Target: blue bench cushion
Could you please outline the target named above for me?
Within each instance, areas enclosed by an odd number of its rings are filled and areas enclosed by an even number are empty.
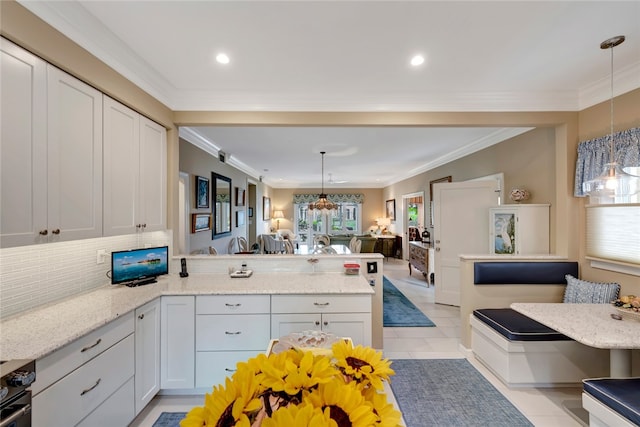
[[[478,309],[473,312],[474,316],[511,341],[551,341],[570,340],[572,339],[528,317],[510,308],[505,308],[501,309]]]
[[[509,284],[566,284],[565,275],[570,274],[577,278],[578,272],[578,262],[476,262],[474,265],[474,285]]]
[[[640,425],[640,378],[636,377],[634,378],[616,378],[588,379],[583,381],[583,389],[584,391],[636,425]]]

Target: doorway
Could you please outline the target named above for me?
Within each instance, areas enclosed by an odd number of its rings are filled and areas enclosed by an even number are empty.
[[[404,235],[403,242],[402,254],[403,259],[408,260],[410,235],[409,230],[410,227],[417,227],[420,231],[424,230],[426,222],[424,199],[424,192],[422,191],[402,195],[403,205],[403,211],[405,216],[403,219],[404,224],[403,235]]]

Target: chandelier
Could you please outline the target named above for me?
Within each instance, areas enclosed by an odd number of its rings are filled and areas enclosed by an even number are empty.
[[[611,85],[610,114],[609,163],[605,164],[604,171],[598,176],[590,180],[583,183],[583,190],[590,198],[590,203],[595,204],[603,204],[622,203],[629,202],[631,197],[640,191],[640,177],[626,173],[622,168],[620,164],[616,162],[615,156],[613,98],[614,98],[613,85],[613,48],[619,45],[625,41],[625,36],[621,35],[606,40],[601,43],[600,49],[611,49]]]
[[[324,151],[319,152],[322,156],[322,190],[318,200],[309,204],[308,209],[312,211],[316,210],[322,213],[328,213],[332,211],[336,211],[338,209],[338,205],[332,202],[327,199],[327,194],[324,193],[324,155],[327,153]]]

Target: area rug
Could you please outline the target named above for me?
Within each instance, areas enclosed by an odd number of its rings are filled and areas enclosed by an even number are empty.
[[[426,316],[391,283],[387,278],[383,276],[383,326],[396,327],[433,327],[436,325]]]
[[[155,422],[152,427],[178,427],[181,420],[185,418],[187,412],[162,412],[158,419]]]
[[[497,427],[534,426],[518,410],[465,359],[399,359],[392,362],[391,367],[396,373],[391,378],[390,385],[406,423],[406,427],[488,426]]]

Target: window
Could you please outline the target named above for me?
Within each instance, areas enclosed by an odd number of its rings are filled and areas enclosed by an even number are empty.
[[[306,241],[311,236],[318,234],[361,234],[361,209],[362,205],[360,203],[344,202],[338,204],[338,210],[334,213],[324,214],[308,210],[308,203],[296,203],[294,209],[295,213],[294,220],[296,227],[295,233],[299,236],[302,241]]]
[[[586,207],[586,258],[591,261],[591,265],[596,268],[602,268],[640,276],[640,204],[622,204],[620,205],[591,205]]]

